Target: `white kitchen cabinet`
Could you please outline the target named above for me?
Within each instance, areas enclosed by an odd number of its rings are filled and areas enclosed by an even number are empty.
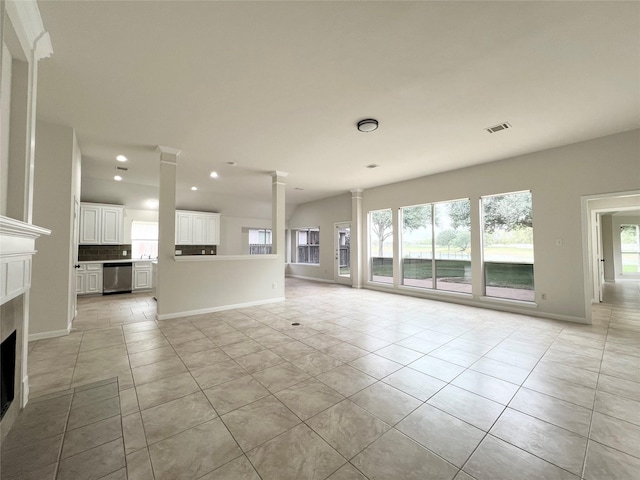
[[[185,211],[176,211],[176,237],[175,239],[176,245],[218,245],[220,236],[220,214],[216,213]]]
[[[86,204],[81,204],[80,211],[81,218],[80,219],[80,235],[79,244],[91,244],[95,245],[100,243],[101,209],[100,207]]]
[[[86,290],[86,273],[82,272],[77,272],[76,275],[76,294],[79,295],[84,294]]]
[[[82,203],[80,209],[80,236],[79,243],[92,245],[113,244],[118,245],[124,243],[124,228],[123,224],[124,216],[124,207],[120,206]]]
[[[147,289],[151,289],[153,284],[152,279],[152,262],[133,262],[133,290]]]
[[[176,211],[176,245],[186,245],[191,244],[192,232],[192,215],[188,212],[184,212]]]
[[[101,218],[101,244],[123,244],[123,207],[102,207]]]
[[[101,294],[103,289],[103,265],[100,263],[90,263],[86,264],[80,264],[80,268],[77,270],[76,277],[77,282],[76,287],[76,292],[78,295],[91,294]]]
[[[218,214],[214,216],[210,216],[206,218],[205,227],[205,240],[204,244],[209,245],[219,245],[220,241],[220,215]]]
[[[192,236],[191,243],[195,245],[205,245],[205,225],[207,218],[205,215],[201,215],[194,214],[192,217]]]

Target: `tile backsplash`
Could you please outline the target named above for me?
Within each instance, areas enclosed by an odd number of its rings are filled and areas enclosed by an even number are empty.
[[[175,248],[176,251],[182,251],[182,256],[189,255],[217,255],[217,245],[176,245]],[[202,254],[203,249],[206,253]]]
[[[79,245],[78,258],[79,261],[91,261],[114,260],[131,259],[131,244],[125,244],[123,245]],[[127,254],[123,255],[124,250]]]

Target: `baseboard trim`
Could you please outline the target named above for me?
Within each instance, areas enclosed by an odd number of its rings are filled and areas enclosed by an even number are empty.
[[[313,277],[304,276],[298,275],[292,275],[290,274],[285,276],[288,278],[293,278],[311,281],[319,282],[324,283],[328,283],[332,284],[337,283],[333,280],[324,279]]]
[[[156,320],[168,320],[177,318],[186,317],[222,311],[249,307],[281,302],[285,301],[285,297],[278,297],[278,298],[263,300],[234,304],[213,307],[202,309],[179,312],[167,314],[156,314]]]
[[[28,403],[30,390],[29,387],[29,379],[28,375],[27,375],[23,377],[22,382],[22,398],[20,399],[22,408],[26,407],[27,403]]]
[[[67,329],[54,331],[52,331],[33,334],[29,334],[28,341],[33,341],[46,339],[59,337],[68,335],[70,332],[70,328]]]
[[[370,283],[366,283],[363,288],[381,292],[408,296],[430,300],[456,304],[523,315],[575,323],[586,324],[591,324],[587,318],[570,316],[561,314],[556,314],[548,312],[541,312],[536,310],[536,304],[526,305],[518,305],[525,302],[495,301],[492,299],[483,301],[473,296],[450,292],[420,292],[407,288],[403,288],[399,289]]]

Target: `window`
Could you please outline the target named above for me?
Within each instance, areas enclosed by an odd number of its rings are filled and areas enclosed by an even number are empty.
[[[132,242],[131,252],[132,258],[157,258],[158,254],[158,224],[155,222],[147,222],[133,221],[131,228],[131,244]]]
[[[393,283],[393,235],[392,212],[390,208],[385,210],[371,211],[369,215],[370,266],[370,280],[383,283]]]
[[[436,289],[464,293],[471,293],[472,288],[471,280],[470,229],[470,201],[466,199],[457,201],[440,203],[434,205],[434,243],[436,279]]]
[[[634,224],[625,224],[620,227],[621,252],[622,268],[622,275],[640,273],[640,225]]]
[[[295,230],[296,234],[295,237],[297,246],[296,247],[297,256],[296,263],[319,264],[319,228],[306,228],[304,229],[299,229]]]
[[[455,201],[401,208],[403,226],[402,239],[403,265],[403,285],[424,288],[428,288],[465,293],[471,293],[470,218],[470,200]]]
[[[486,296],[529,301],[535,301],[534,280],[533,219],[532,214],[532,195],[529,191],[490,196],[480,198],[483,221],[483,251],[485,290]]]
[[[270,229],[249,229],[249,255],[266,254],[271,254],[272,250],[272,233]]]
[[[424,288],[433,288],[432,270],[433,256],[433,243],[432,204],[400,208],[403,224],[402,237],[403,277],[403,285]]]

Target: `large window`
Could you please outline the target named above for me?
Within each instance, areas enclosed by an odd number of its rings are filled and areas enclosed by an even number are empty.
[[[640,225],[634,224],[621,225],[621,236],[620,234],[621,246],[622,275],[640,273]]]
[[[402,240],[403,270],[403,284],[407,286],[436,289],[464,293],[471,293],[470,218],[470,203],[468,199],[401,208],[401,213],[403,225]]]
[[[369,215],[370,265],[370,280],[377,282],[388,283],[393,283],[393,233],[392,212],[390,208],[385,210],[371,211]]]
[[[296,263],[319,264],[319,228],[306,228],[304,229],[299,229],[295,230],[296,248]]]
[[[429,204],[401,208],[401,214],[403,225],[402,235],[403,285],[426,288],[433,288],[432,264],[433,260],[433,236],[432,213],[433,205]]]
[[[483,222],[483,249],[485,292],[486,296],[529,301],[535,301],[532,197],[529,191],[482,197],[481,201]]]
[[[270,229],[249,229],[249,255],[271,254],[272,250],[272,233]]]
[[[158,223],[154,222],[147,222],[133,221],[131,228],[131,254],[133,259],[142,258],[157,258],[158,254]]]

